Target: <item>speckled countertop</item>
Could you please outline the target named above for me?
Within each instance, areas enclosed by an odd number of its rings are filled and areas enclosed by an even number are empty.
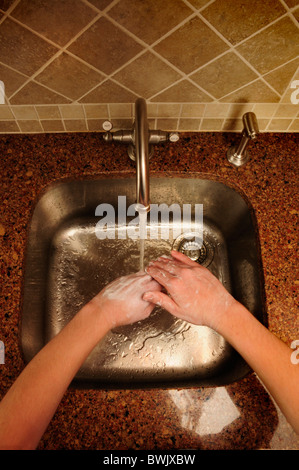
[[[68,390],[39,445],[39,449],[219,449],[299,449],[299,439],[285,420],[254,373],[242,380],[227,387],[174,390],[126,390],[120,391]],[[229,145],[239,139],[238,134],[220,133],[183,133],[178,143],[156,146],[150,165],[151,173],[172,177],[183,175],[216,179],[244,192],[250,201],[257,219],[261,248],[269,329],[288,344],[299,338],[297,265],[298,187],[298,134],[261,134],[250,148],[251,159],[244,167],[236,169],[227,162],[225,154]],[[49,183],[66,178],[75,178],[128,175],[135,174],[134,163],[128,159],[125,146],[104,143],[100,133],[74,133],[70,134],[6,135],[0,137],[1,199],[0,226],[1,284],[0,339],[5,343],[5,364],[0,364],[0,399],[24,367],[19,347],[19,323],[26,231],[36,197]]]

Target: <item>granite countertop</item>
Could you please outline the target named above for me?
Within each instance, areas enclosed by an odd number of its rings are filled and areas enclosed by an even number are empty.
[[[290,427],[254,373],[250,373],[245,379],[226,387],[173,390],[133,390],[105,391],[68,389],[39,445],[39,449],[211,449],[299,449],[299,438]],[[261,134],[250,147],[251,160],[244,166],[238,169],[231,166],[226,159],[226,149],[239,139],[240,135],[225,133],[182,133],[179,142],[155,146],[155,153],[150,162],[151,173],[172,177],[179,176],[206,177],[221,181],[245,193],[254,210],[258,226],[265,283],[266,305],[269,329],[288,344],[299,338],[298,303],[298,282],[294,268],[298,263],[296,230],[298,223],[298,134]],[[71,133],[66,134],[4,135],[0,136],[1,196],[0,239],[1,261],[1,285],[0,338],[5,344],[5,364],[0,364],[0,399],[5,394],[24,367],[19,347],[19,327],[24,255],[27,229],[36,197],[49,183],[66,178],[74,178],[133,175],[135,171],[134,163],[129,160],[125,146],[103,142],[101,133]]]

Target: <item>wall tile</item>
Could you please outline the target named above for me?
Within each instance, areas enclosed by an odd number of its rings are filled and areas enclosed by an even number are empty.
[[[116,118],[118,119],[113,119],[113,130],[124,129],[132,129],[133,123],[133,119],[126,119]]]
[[[0,119],[11,120],[11,119],[13,120],[14,119],[14,115],[13,115],[11,110],[9,106],[5,105],[1,105],[3,106],[0,106]]]
[[[285,13],[285,11],[279,0],[244,0],[240,1],[230,0],[217,0],[205,8],[201,13],[224,37],[234,45],[247,38]]]
[[[281,66],[273,71],[264,75],[264,78],[277,92],[282,94],[285,91],[286,87],[292,78],[297,69],[299,65],[299,57],[290,62],[285,65]]]
[[[253,109],[253,113],[254,111],[258,117],[263,118],[269,118],[273,116],[278,106],[278,104],[268,103],[264,103],[260,104],[255,104]]]
[[[41,125],[44,131],[47,132],[64,132],[65,130],[63,123],[61,120],[41,120]]]
[[[178,130],[185,131],[198,131],[200,127],[201,121],[201,119],[195,119],[181,118],[179,121],[179,123]]]
[[[14,0],[1,0],[0,6],[3,11],[4,11],[8,10],[11,6],[13,4]]]
[[[160,59],[150,52],[147,52],[136,59],[127,66],[125,67],[113,77],[122,84],[134,91],[136,94],[145,98],[149,98],[171,84],[182,77],[179,74]],[[148,75],[152,78],[148,81],[143,78]]]
[[[173,116],[177,116],[180,114],[180,110],[181,106],[177,104],[158,104],[157,115],[159,117],[168,117],[172,118]]]
[[[187,104],[182,104],[181,117],[201,117],[203,116],[205,112],[206,106],[205,104],[195,104],[189,103]]]
[[[274,115],[274,117],[296,117],[298,112],[298,107],[292,104],[280,104],[277,109]]]
[[[259,131],[262,132],[266,131],[269,123],[269,119],[267,119],[259,118],[258,121]]]
[[[289,8],[290,6],[290,8],[294,7],[299,4],[299,1],[297,0],[285,0],[285,1]]]
[[[12,16],[42,35],[56,43],[63,46],[95,17],[97,13],[95,11],[79,0],[51,0],[50,2],[47,0],[21,0],[12,12]]]
[[[202,68],[197,72],[191,75],[192,80],[193,80],[217,99],[230,93],[235,90],[252,81],[258,77],[256,73],[250,68],[233,52],[230,52],[217,59],[210,64]]]
[[[28,79],[28,77],[14,70],[13,70],[6,66],[2,64],[0,64],[0,79],[4,82],[5,86],[5,94],[8,99],[12,96],[12,94],[18,90]]]
[[[196,17],[191,20],[158,44],[155,48],[156,51],[185,73],[189,73],[216,57],[229,48],[200,18]],[[189,46],[192,42],[192,47]]]
[[[174,85],[167,90],[159,94],[153,98],[154,101],[161,102],[189,102],[193,103],[200,102],[207,102],[212,101],[212,98],[194,85],[190,81],[184,80],[175,85]]]
[[[25,74],[30,75],[37,71],[48,60],[59,50],[44,40],[10,19],[6,18],[0,25],[1,62]]]
[[[64,124],[66,129],[66,131],[73,132],[80,132],[85,131],[88,129],[84,120],[76,119],[72,119],[70,120],[64,120]]]
[[[101,119],[88,119],[87,122],[88,130],[94,132],[103,132],[103,124],[105,120]]]
[[[176,119],[168,118],[159,118],[161,119],[157,119],[157,129],[162,129],[168,131],[173,131],[177,129],[178,127],[178,120]]]
[[[190,2],[195,8],[199,9],[203,8],[206,4],[210,3],[210,0],[189,0],[189,4]]]
[[[4,121],[0,120],[0,132],[3,133],[11,133],[20,132],[20,130],[15,120],[8,120]]]
[[[29,82],[18,92],[10,100],[11,104],[51,104],[68,103],[72,101],[34,82]]]
[[[279,102],[279,96],[273,91],[261,80],[258,80],[244,87],[243,87],[237,91],[230,94],[219,100],[223,102],[246,103],[252,103],[261,102],[265,103],[270,102]]]
[[[289,127],[288,130],[290,132],[299,132],[299,119],[295,119]]]
[[[64,119],[80,119],[80,118],[84,119],[84,110],[83,105],[79,105],[73,104],[72,105],[68,105],[62,106],[59,107],[61,115]]]
[[[109,15],[120,24],[145,42],[151,44],[169,31],[194,12],[180,0],[172,0],[172,8],[169,8],[169,3],[164,0],[144,0],[141,2],[136,2],[136,0],[124,0],[117,4],[109,11]]]
[[[204,117],[207,118],[214,117],[223,118],[227,116],[231,107],[229,104],[215,103],[210,103],[206,105],[204,113]]]
[[[44,69],[41,73],[36,76],[35,80],[53,90],[73,100],[76,100],[85,94],[97,85],[104,80],[104,75],[92,69],[66,53],[62,53]]]
[[[223,128],[224,131],[235,132],[241,132],[244,126],[243,127],[243,123],[242,119],[238,118],[235,118],[231,119],[227,119],[224,121]]]
[[[291,123],[292,123],[292,120],[290,119],[272,119],[268,127],[269,131],[275,132],[276,131],[286,131]]]
[[[204,118],[201,123],[200,130],[205,131],[219,131],[221,130],[223,125],[223,121],[222,119]]]
[[[48,105],[50,106],[36,106],[36,110],[38,115],[40,119],[60,119],[61,117],[60,111],[58,106],[54,106]]]
[[[132,117],[132,105],[130,104],[110,104],[109,106],[111,119],[115,117],[118,118],[125,118]]]
[[[243,45],[237,47],[237,50],[262,74],[266,73],[299,55],[299,32],[295,25],[290,18],[286,17],[278,21],[242,44]]]
[[[13,108],[13,112],[17,120],[18,119],[35,119],[35,121],[38,117],[34,106],[14,106]]]
[[[230,107],[227,113],[227,116],[230,118],[235,118],[239,117],[240,118],[244,113],[252,111],[254,105],[244,102],[241,104],[234,104],[230,105]]]
[[[84,104],[85,114],[88,120],[89,119],[94,119],[103,118],[107,118],[108,114],[108,109],[107,105],[86,104],[85,106]]]
[[[142,47],[133,39],[105,18],[102,17],[77,39],[68,49],[68,50],[106,74],[110,74],[120,67],[142,50]],[[92,43],[95,47],[90,47]]]
[[[79,101],[83,103],[121,103],[134,102],[138,95],[132,93],[116,83],[110,80],[107,80],[82,98]]]
[[[261,132],[298,132],[299,100],[299,26],[299,0],[241,0],[141,0],[52,0],[0,0],[0,81],[4,83],[5,91],[4,99],[0,95],[0,133],[41,132],[101,132],[103,121],[111,120],[114,128],[132,129],[135,100],[139,95],[147,99],[149,125],[153,128],[175,130],[240,132],[242,125],[242,115],[248,111],[256,112]]]
[[[109,6],[113,1],[114,0],[89,0],[89,3],[93,4],[96,7],[100,10],[103,10]]]
[[[40,132],[43,130],[39,121],[35,120],[19,120],[17,121],[20,128],[23,133],[33,133]]]

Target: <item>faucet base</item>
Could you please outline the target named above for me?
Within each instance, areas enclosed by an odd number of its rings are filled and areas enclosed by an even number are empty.
[[[132,144],[131,143],[128,147],[127,151],[129,158],[133,161],[137,160],[136,159],[136,150],[134,145]],[[149,145],[149,156],[148,154],[149,159],[153,156],[154,152],[153,145]]]
[[[230,163],[234,166],[239,167],[245,164],[249,159],[249,155],[246,149],[242,154],[238,154],[236,150],[237,150],[237,147],[234,146],[234,147],[229,148],[227,152],[227,158]]]

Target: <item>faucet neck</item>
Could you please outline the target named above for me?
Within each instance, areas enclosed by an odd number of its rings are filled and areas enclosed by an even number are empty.
[[[148,211],[150,206],[149,192],[149,133],[147,117],[147,109],[145,100],[142,98],[138,98],[135,103],[135,117],[134,132],[135,148],[136,170],[136,182],[137,200],[137,204],[142,204]]]

